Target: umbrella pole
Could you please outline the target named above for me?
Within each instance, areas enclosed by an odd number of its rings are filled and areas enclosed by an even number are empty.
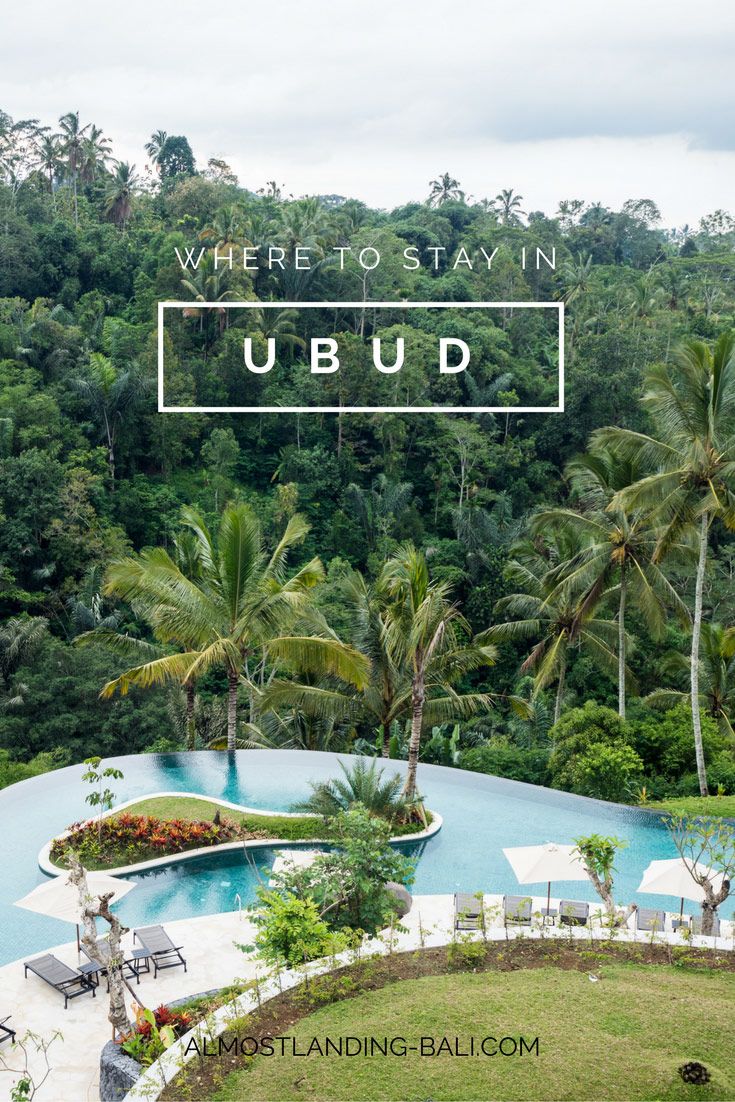
[[[547,884],[547,913],[546,917],[549,918],[550,906],[550,880]]]
[[[680,925],[683,924],[683,912],[684,902],[684,898],[682,895],[680,902]]]
[[[76,927],[76,934],[77,950],[78,954],[81,954],[80,934],[79,925],[77,922]]]

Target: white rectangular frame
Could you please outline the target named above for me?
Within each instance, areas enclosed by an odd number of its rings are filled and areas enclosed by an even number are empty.
[[[526,301],[496,302],[407,302],[403,301],[357,302],[330,301],[326,302],[261,302],[256,300],[241,302],[162,301],[158,302],[158,413],[276,413],[295,414],[318,413],[395,413],[406,414],[421,413],[454,414],[507,413],[515,414],[532,413],[563,413],[565,402],[564,339],[565,310],[563,302],[532,302]],[[223,309],[321,309],[347,308],[456,309],[555,309],[558,314],[559,359],[558,378],[558,405],[551,406],[295,406],[166,406],[164,402],[164,313],[166,309],[203,308],[208,307]]]

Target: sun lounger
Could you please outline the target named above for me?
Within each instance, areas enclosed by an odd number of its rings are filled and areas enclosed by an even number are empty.
[[[694,935],[702,936],[702,920],[701,916],[696,916],[692,918],[691,926],[691,930]],[[716,937],[720,935],[720,922],[719,917],[715,914],[714,919],[712,934],[707,936],[712,936]]]
[[[141,971],[150,971],[147,956],[144,956],[146,950],[133,950],[132,954],[121,961],[122,973],[127,978],[135,978],[139,985]],[[96,965],[99,974],[107,977],[110,954],[110,948],[109,941],[105,938],[99,938],[96,942],[99,959],[95,959],[82,942],[81,947],[82,951],[92,964]],[[145,961],[145,967],[142,966]]]
[[[91,991],[93,997],[95,997],[95,984],[93,979],[66,965],[52,954],[48,954],[24,963],[25,977],[27,978],[29,971],[37,976],[64,996],[64,1008],[67,1008],[69,1000]]]
[[[589,904],[585,902],[562,900],[559,906],[559,918],[561,923],[565,925],[586,925],[589,918]]]
[[[187,967],[186,962],[181,952],[183,946],[175,946],[162,926],[158,925],[139,929],[134,931],[134,940],[138,940],[145,951],[149,960],[153,962],[155,979],[158,971],[173,967],[183,966],[186,973]]]
[[[481,928],[483,907],[481,899],[467,893],[455,893],[454,898],[454,930],[475,930]]]
[[[16,1032],[5,1024],[6,1022],[10,1020],[11,1015],[9,1015],[0,1021],[0,1043],[10,1038],[13,1043],[15,1042]]]
[[[665,910],[638,908],[636,914],[636,927],[638,931],[657,932],[663,932],[665,928]]]
[[[503,912],[505,925],[512,924],[519,924],[530,925],[531,921],[531,901],[530,897],[511,896],[507,895],[503,897]]]

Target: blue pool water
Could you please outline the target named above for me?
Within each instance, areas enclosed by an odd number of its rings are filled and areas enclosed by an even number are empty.
[[[552,841],[566,843],[594,831],[626,839],[629,845],[618,857],[615,896],[621,902],[636,900],[642,905],[678,908],[678,899],[635,895],[643,870],[652,859],[677,856],[666,829],[655,815],[633,808],[613,805],[489,776],[435,766],[420,765],[419,784],[429,806],[444,817],[443,829],[425,844],[404,847],[418,858],[414,893],[466,891],[518,892],[518,885],[501,848]],[[43,843],[85,814],[82,766],[73,766],[0,790],[0,818],[4,831],[0,885],[0,964],[72,938],[70,925],[16,908],[12,904],[44,879],[36,860]],[[310,780],[323,780],[338,774],[337,754],[262,750],[227,753],[206,751],[184,754],[140,755],[105,760],[124,771],[124,780],[115,784],[117,802],[159,791],[192,791],[263,809],[288,810],[292,803],[308,794]],[[118,906],[122,920],[130,926],[236,909],[238,893],[244,906],[253,901],[258,876],[239,851],[176,863],[134,876],[137,885]],[[554,885],[554,894],[595,900],[593,889],[585,882]],[[271,849],[250,851],[259,866],[267,871],[274,857]],[[404,772],[404,762],[389,762],[388,770]]]

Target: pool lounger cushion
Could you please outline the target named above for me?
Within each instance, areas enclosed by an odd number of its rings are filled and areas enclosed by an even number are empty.
[[[154,979],[158,971],[173,967],[183,966],[186,973],[187,967],[186,962],[181,952],[183,946],[175,946],[162,926],[158,925],[134,930],[134,940],[138,940],[152,962],[154,966]]]
[[[530,924],[532,915],[532,903],[530,897],[513,896],[507,895],[503,897],[503,903],[504,921],[506,925],[509,923]]]
[[[454,893],[454,930],[475,930],[481,928],[482,918],[482,901],[475,896],[468,893]]]
[[[64,996],[64,1008],[67,1008],[69,1000],[91,991],[93,997],[95,997],[95,985],[88,977],[66,965],[52,954],[47,954],[24,963],[25,977],[27,978],[29,970]]]
[[[589,917],[589,904],[585,902],[562,900],[559,906],[559,916],[561,924],[570,925],[586,925]]]
[[[649,932],[663,932],[665,928],[665,911],[653,909],[638,908],[636,915],[637,930]]]

